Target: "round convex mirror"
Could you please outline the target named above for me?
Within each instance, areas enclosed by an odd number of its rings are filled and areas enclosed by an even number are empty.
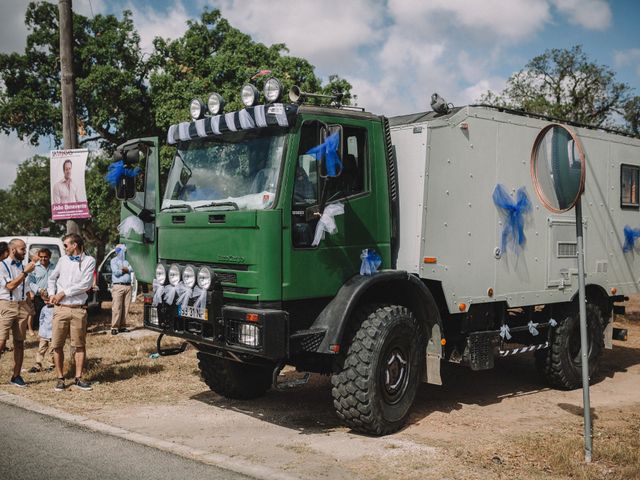
[[[535,140],[531,156],[531,172],[536,193],[541,202],[550,210],[554,212],[563,212],[572,208],[576,203],[584,189],[586,166],[584,151],[575,134],[565,126],[557,124],[551,124],[542,129]]]

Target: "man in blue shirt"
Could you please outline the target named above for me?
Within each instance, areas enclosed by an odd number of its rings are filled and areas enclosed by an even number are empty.
[[[51,252],[48,248],[44,248],[38,251],[38,261],[34,271],[30,274],[27,282],[29,290],[33,293],[34,297],[35,314],[34,319],[34,328],[38,328],[38,323],[42,309],[48,299],[47,290],[49,275],[55,269],[55,264],[50,262],[51,256]]]
[[[118,244],[115,249],[116,255],[111,259],[110,263],[112,275],[112,313],[111,334],[116,335],[120,333],[129,331],[126,326],[126,321],[131,300],[132,289],[131,287],[133,271],[130,264],[125,258],[126,246],[123,244]]]

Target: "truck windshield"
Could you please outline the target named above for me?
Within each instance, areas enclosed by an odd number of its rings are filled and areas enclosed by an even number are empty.
[[[249,131],[229,133],[220,138],[205,138],[180,143],[168,177],[161,209],[214,210],[251,210],[266,209],[272,207],[276,194],[286,135],[282,130],[263,129],[258,131]]]

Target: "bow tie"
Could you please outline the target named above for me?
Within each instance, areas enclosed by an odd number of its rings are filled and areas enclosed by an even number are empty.
[[[80,262],[81,258],[80,256],[69,256],[69,258],[71,261]]]
[[[23,261],[13,260],[11,261],[11,265],[15,265],[19,267],[23,266],[22,265],[22,262]]]

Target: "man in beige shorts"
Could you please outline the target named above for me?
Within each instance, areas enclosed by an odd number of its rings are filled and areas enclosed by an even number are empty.
[[[20,374],[24,356],[24,341],[27,328],[28,317],[30,312],[26,300],[27,288],[25,282],[28,276],[35,268],[35,263],[22,264],[26,254],[26,243],[19,239],[13,239],[8,244],[10,255],[0,262],[0,357],[4,351],[10,333],[13,337],[14,351],[14,365],[13,374],[10,380],[11,384],[18,387],[27,387]]]
[[[49,277],[48,288],[49,301],[54,305],[51,346],[54,351],[54,359],[57,381],[54,389],[61,392],[66,388],[63,370],[64,364],[64,346],[67,336],[71,336],[71,346],[75,348],[75,378],[73,386],[82,390],[92,390],[91,384],[82,380],[85,357],[87,318],[87,311],[85,306],[88,296],[86,292],[90,289],[93,283],[93,275],[96,263],[94,258],[84,253],[84,241],[78,234],[69,234],[62,237],[66,255],[60,258],[54,270]]]

